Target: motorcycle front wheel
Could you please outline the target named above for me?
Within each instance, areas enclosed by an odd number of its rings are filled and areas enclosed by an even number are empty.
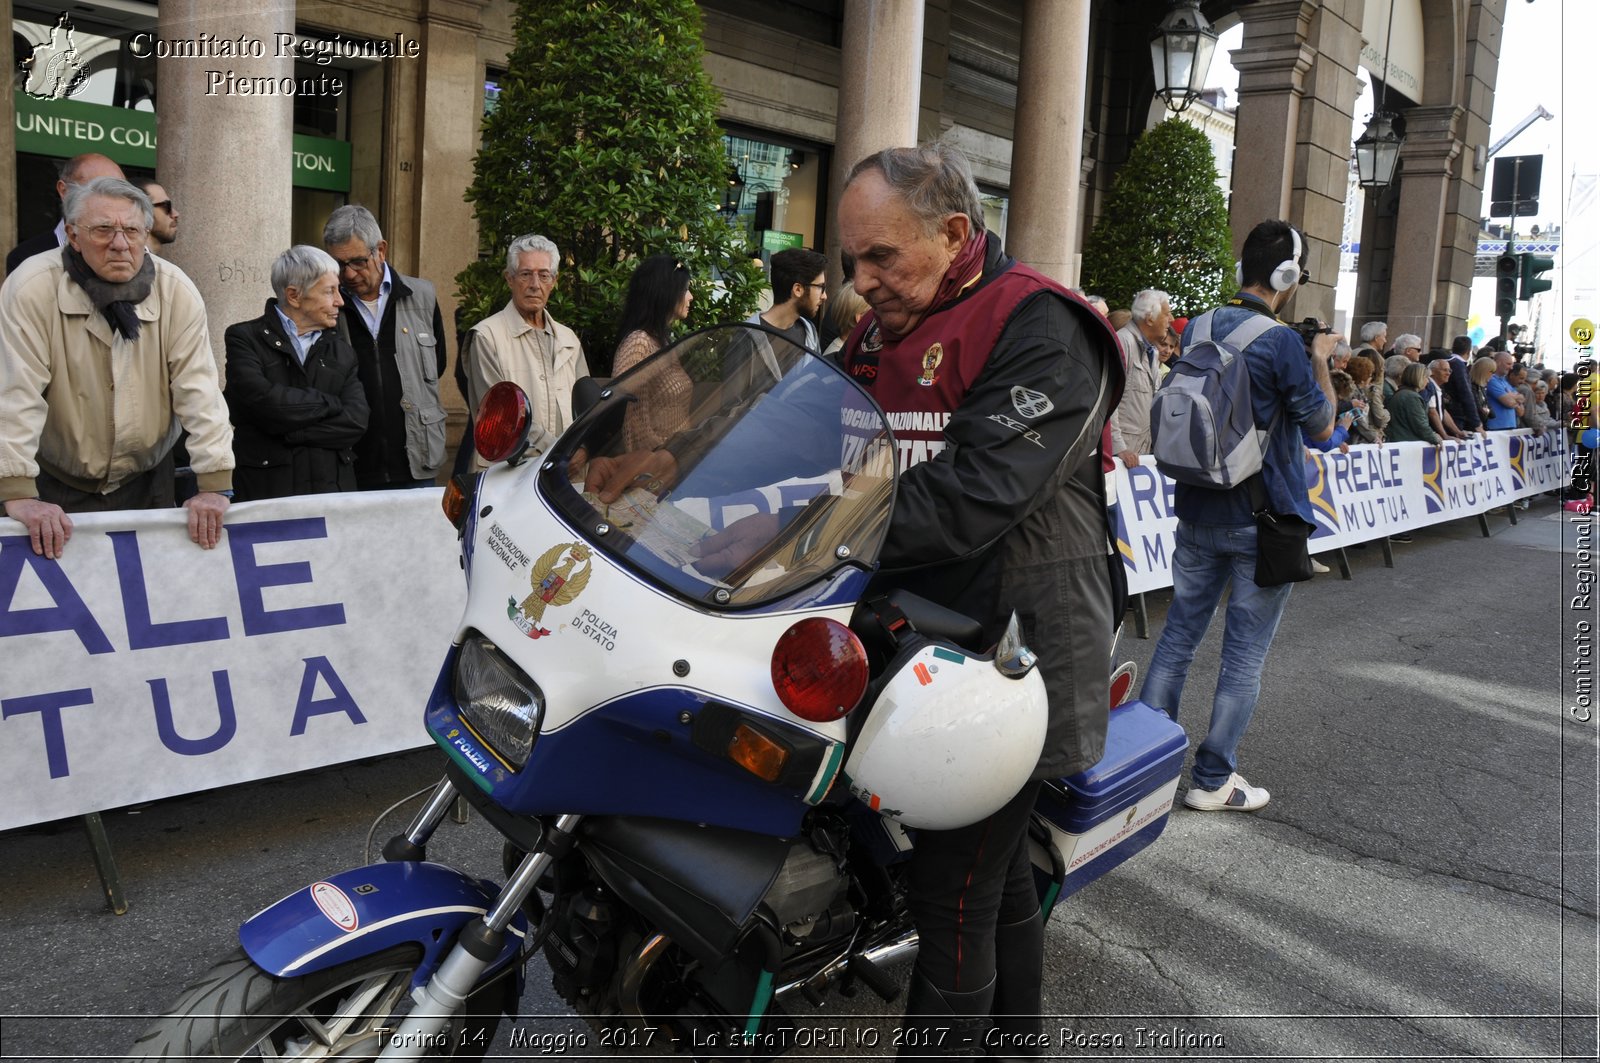
[[[420,946],[404,945],[300,977],[277,978],[258,968],[240,948],[229,955],[183,992],[168,1014],[152,1025],[135,1043],[130,1060],[179,1059],[365,1060],[374,1058],[386,1047],[388,1036],[410,1005],[409,984],[421,957]],[[500,1018],[498,1012],[488,1016],[471,1014],[454,1023],[428,1046],[427,1056],[474,1056],[486,1049]]]

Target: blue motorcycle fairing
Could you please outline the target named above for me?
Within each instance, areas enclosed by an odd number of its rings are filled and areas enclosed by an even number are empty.
[[[391,862],[350,869],[292,893],[246,920],[239,929],[240,942],[254,963],[275,977],[297,977],[413,941],[423,948],[423,960],[413,976],[412,986],[424,984],[452,947],[461,928],[490,908],[498,891],[492,883],[475,880],[448,866],[429,862]],[[495,973],[518,957],[527,932],[526,917],[519,911],[508,928],[505,946],[485,974]]]
[[[709,696],[687,688],[665,687],[640,691],[601,705],[559,730],[539,734],[526,767],[514,772],[478,742],[461,716],[443,676],[429,702],[425,720],[430,734],[471,780],[507,811],[526,816],[557,814],[652,816],[776,836],[795,835],[807,810],[807,788],[787,789],[760,779],[728,759],[695,747],[691,741],[692,717],[704,707]],[[773,732],[784,733],[780,720],[768,721]]]

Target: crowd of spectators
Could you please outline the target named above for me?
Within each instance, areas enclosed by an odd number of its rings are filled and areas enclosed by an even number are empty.
[[[445,463],[445,409],[438,387],[450,357],[436,294],[429,282],[394,271],[377,219],[358,204],[337,208],[326,222],[321,247],[295,246],[278,255],[262,316],[226,326],[226,361],[209,358],[208,327],[199,293],[160,253],[177,235],[178,208],[154,179],[129,185],[114,162],[97,154],[67,161],[56,187],[63,204],[63,222],[15,248],[0,295],[0,386],[8,398],[0,450],[0,503],[29,530],[36,553],[57,557],[71,533],[70,512],[185,504],[196,543],[214,546],[228,502],[308,493],[431,486]],[[1340,407],[1336,433],[1323,449],[1415,440],[1434,444],[1490,431],[1572,425],[1581,376],[1525,364],[1503,348],[1475,352],[1468,336],[1424,355],[1422,338],[1368,322],[1354,351],[1341,339],[1329,361]],[[455,376],[472,412],[502,379],[518,383],[534,407],[534,451],[545,449],[570,421],[572,388],[588,371],[588,358],[574,333],[545,309],[559,282],[560,252],[547,237],[527,233],[505,251],[510,301],[461,337]],[[1121,346],[1128,384],[1111,426],[1112,450],[1128,466],[1150,451],[1149,405],[1181,349],[1186,320],[1175,316],[1168,293],[1147,288],[1118,310],[1098,296],[1078,294],[1108,320]],[[849,282],[829,294],[822,254],[797,248],[771,257],[772,300],[751,321],[832,355],[867,310]],[[613,372],[626,372],[667,345],[690,311],[692,277],[681,260],[661,253],[640,259],[622,309]],[[660,363],[639,386],[688,399],[683,369]],[[674,427],[640,422],[625,426],[629,439],[642,445]],[[187,329],[140,329],[141,323],[182,313],[193,321]],[[111,352],[125,346],[143,353],[121,376]],[[455,471],[471,461],[470,426]],[[648,405],[670,421],[674,402]],[[109,377],[85,371],[89,365],[112,366]]]

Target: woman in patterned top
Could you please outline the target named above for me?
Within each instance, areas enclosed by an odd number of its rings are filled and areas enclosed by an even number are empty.
[[[687,318],[693,298],[688,268],[671,255],[659,254],[642,259],[631,276],[618,329],[622,338],[614,355],[613,374],[618,377],[669,344],[672,325]],[[657,361],[628,383],[628,388],[640,401],[629,404],[623,427],[627,451],[656,449],[686,422],[692,393],[692,381],[673,355]]]

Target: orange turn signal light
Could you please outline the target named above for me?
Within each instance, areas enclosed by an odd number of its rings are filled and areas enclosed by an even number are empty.
[[[774,782],[781,776],[790,752],[786,747],[746,724],[741,723],[736,728],[728,747],[728,754],[730,758],[751,773],[769,782]]]
[[[459,478],[452,478],[446,486],[441,501],[443,512],[450,522],[458,531],[463,528],[469,505],[469,498]]]

